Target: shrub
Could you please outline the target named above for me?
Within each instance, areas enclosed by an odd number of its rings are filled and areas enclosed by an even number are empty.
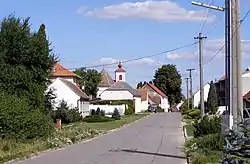
[[[194,109],[192,110],[188,113],[188,117],[189,116],[194,119],[197,118],[199,118],[201,113],[199,109]]]
[[[117,108],[115,108],[114,113],[113,111],[112,118],[114,118],[116,120],[120,120],[121,118],[120,114]]]
[[[10,138],[23,140],[27,139],[31,139],[41,137],[46,137],[50,135],[53,131],[54,129],[54,125],[52,120],[50,116],[44,114],[39,110],[33,109],[35,110],[29,110],[28,101],[27,103],[26,99],[21,98],[1,92],[0,95],[0,138]]]
[[[93,108],[90,112],[90,115],[95,115],[96,113],[96,112]]]
[[[86,117],[82,120],[85,122],[89,123],[104,122],[114,121],[116,119],[108,117],[103,116],[105,117],[98,115],[90,115]]]
[[[101,111],[99,107],[98,107],[96,111],[95,110],[95,115],[101,115]]]
[[[165,110],[159,106],[156,107],[156,112],[165,112]]]
[[[100,112],[101,116],[105,116],[105,111],[104,110],[100,110],[102,111]]]
[[[204,136],[210,134],[221,133],[221,127],[220,122],[221,124],[221,118],[216,116],[215,116],[211,118],[210,118],[207,116],[206,116],[201,119],[196,121],[193,126],[194,126],[194,135],[195,139],[197,137]]]
[[[82,119],[81,112],[79,112],[78,108],[69,109],[68,105],[67,104],[64,100],[62,100],[58,108],[56,109],[58,110],[53,111],[51,115],[55,123],[57,119],[61,119],[61,122],[66,124],[79,121]]]
[[[127,106],[125,110],[125,115],[131,115],[135,113],[135,110],[133,104],[127,104]]]

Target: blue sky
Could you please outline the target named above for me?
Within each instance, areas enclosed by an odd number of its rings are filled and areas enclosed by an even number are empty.
[[[129,0],[125,1],[121,0],[91,0],[51,1],[47,0],[39,1],[24,0],[26,1],[6,0],[2,0],[0,7],[0,16],[3,17],[13,13],[17,16],[24,17],[31,17],[32,29],[37,30],[40,24],[46,24],[47,32],[48,36],[54,47],[54,52],[58,54],[63,65],[67,68],[74,68],[108,63],[120,60],[127,60],[133,58],[150,55],[187,44],[194,42],[194,38],[200,31],[206,9],[191,5],[190,0],[143,1]],[[152,79],[155,70],[162,64],[166,64],[171,63],[176,65],[178,69],[182,74],[186,74],[186,68],[196,68],[197,72],[194,72],[194,91],[199,88],[197,46],[193,46],[185,49],[151,58],[144,59],[130,63],[122,64],[127,71],[127,81],[134,87],[138,81],[147,81]],[[208,61],[220,48],[223,44],[224,30],[224,13],[216,11],[210,11],[208,15],[207,22],[203,31],[204,34],[209,33],[205,42],[204,49],[204,62]],[[204,78],[205,82],[220,78],[224,73],[223,54],[220,54],[213,60],[204,66]],[[243,70],[249,65],[250,41],[250,33],[246,31],[250,24],[250,18],[247,18],[242,27],[243,52],[244,57],[243,64]],[[241,0],[242,8],[241,12],[242,18],[250,7],[250,0]],[[211,2],[215,5],[223,6],[224,0],[200,0],[203,2]],[[106,67],[112,76],[117,65]],[[183,91],[185,94],[185,80],[183,86]],[[98,70],[103,69],[100,66]]]

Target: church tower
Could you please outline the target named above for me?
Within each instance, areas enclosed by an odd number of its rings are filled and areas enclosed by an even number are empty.
[[[125,82],[125,78],[126,72],[122,67],[121,61],[120,63],[119,61],[118,68],[115,72],[115,80],[116,82],[121,81]]]

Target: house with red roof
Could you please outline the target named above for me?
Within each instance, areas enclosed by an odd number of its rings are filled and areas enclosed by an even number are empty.
[[[148,91],[148,103],[152,105],[156,105],[162,108],[166,111],[170,108],[170,104],[169,104],[167,96],[158,88],[154,85],[152,81],[148,82],[144,82],[144,86],[143,84],[142,89],[147,89]]]
[[[66,101],[70,108],[78,108],[83,114],[84,115],[88,115],[89,111],[89,102],[90,98],[84,93],[80,87],[79,83],[80,77],[62,66],[61,64],[57,63],[54,66],[53,71],[51,77],[51,83],[48,87],[47,91],[52,90],[56,97],[54,105],[55,108],[59,106],[59,105],[62,100]]]

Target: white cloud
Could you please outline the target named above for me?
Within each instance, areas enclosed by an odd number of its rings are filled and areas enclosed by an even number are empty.
[[[169,60],[174,60],[189,59],[195,59],[197,55],[197,53],[185,52],[179,52],[181,53],[175,52],[171,52],[167,54],[166,58]]]
[[[216,54],[222,47],[225,43],[224,39],[223,38],[219,38],[221,39],[208,40],[205,42],[204,47],[204,55],[207,56],[212,56]],[[242,47],[241,46],[242,50],[242,53],[244,56],[245,57],[250,54],[250,40],[243,40],[241,41]],[[225,46],[221,51],[217,56],[224,56],[225,50]]]
[[[102,8],[98,8],[91,10],[79,12],[77,12],[83,14],[86,16],[90,16],[102,19],[144,19],[162,21],[202,21],[205,19],[203,15],[204,15],[204,11],[200,11],[188,10],[180,6],[176,3],[168,0],[162,1],[154,1],[148,0],[150,1],[138,2],[127,2],[119,4],[116,4],[105,6]],[[214,15],[208,15],[207,20],[207,22],[211,22],[215,20],[216,16]]]
[[[123,64],[130,65],[137,65],[152,66],[157,66],[161,65],[161,63],[152,59],[148,58],[142,58],[142,59],[131,61],[126,63],[126,62]],[[120,61],[122,62],[127,60],[120,60],[112,58],[111,58],[104,57],[100,59],[98,63],[102,65],[116,63]],[[115,66],[116,68],[116,65],[114,65],[111,67]]]
[[[205,58],[209,59],[216,54],[218,55],[215,57],[224,57],[225,52],[225,48],[223,48],[219,53],[217,52],[221,49],[225,42],[223,38],[219,38],[219,39],[210,40],[206,40],[204,43],[204,47],[203,54]],[[191,52],[172,52],[167,54],[166,58],[169,60],[181,60],[194,59],[198,57],[198,49],[197,51],[193,53]],[[242,53],[244,58],[249,57],[250,57],[250,40],[242,40]]]
[[[88,6],[81,6],[77,9],[76,13],[79,14],[86,12],[88,8],[86,7]]]

